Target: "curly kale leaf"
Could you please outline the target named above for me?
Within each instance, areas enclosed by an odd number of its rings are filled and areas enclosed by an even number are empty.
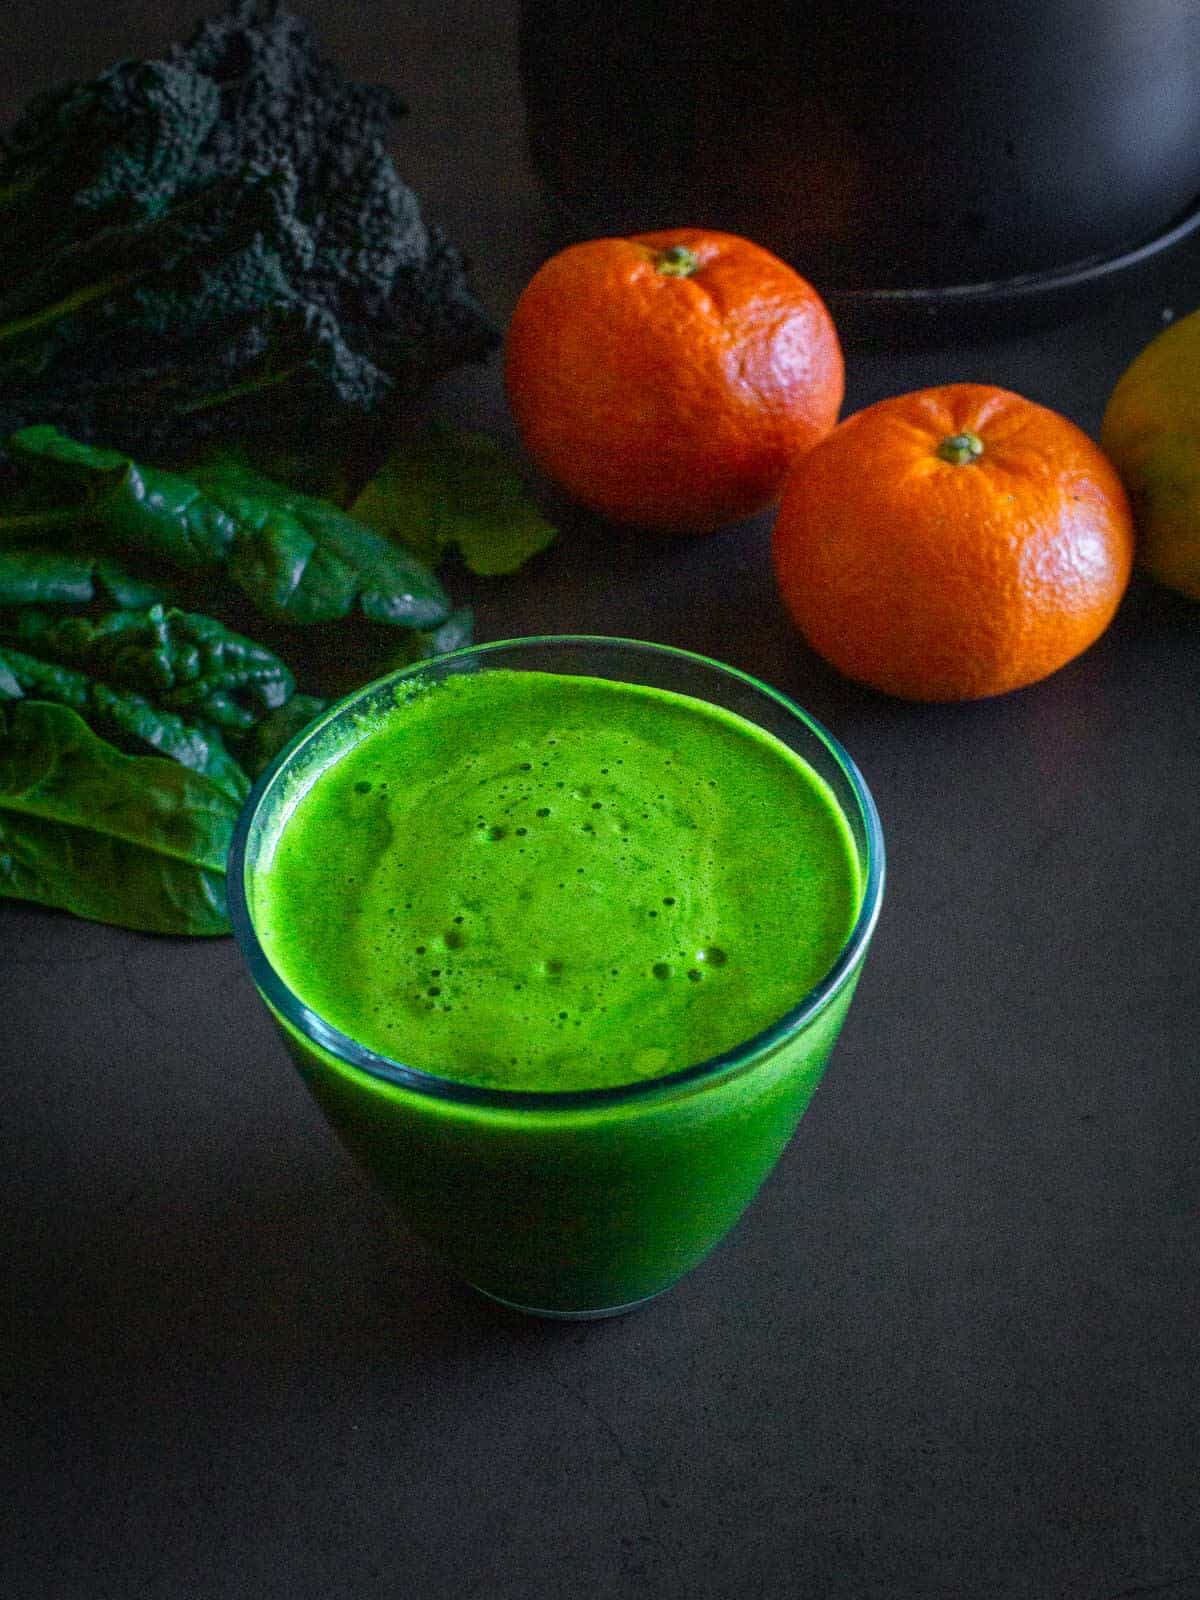
[[[92,81],[71,83],[36,97],[0,145],[0,437],[30,422],[52,421],[74,435],[175,462],[213,436],[310,441],[316,417],[325,435],[341,424],[358,431],[461,362],[483,359],[500,341],[497,328],[471,292],[461,257],[423,213],[386,152],[392,124],[404,107],[391,91],[346,81],[320,55],[310,25],[270,0],[236,0],[160,60],[120,62]]]

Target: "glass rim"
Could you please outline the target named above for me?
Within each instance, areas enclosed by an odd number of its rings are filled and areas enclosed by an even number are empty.
[[[381,1081],[422,1096],[469,1105],[528,1111],[600,1109],[685,1090],[751,1065],[808,1024],[831,1003],[857,968],[879,918],[885,873],[885,851],[881,824],[874,799],[856,763],[837,739],[792,698],[749,673],[717,659],[676,646],[603,634],[551,634],[520,636],[467,646],[417,661],[374,679],[331,704],[281,749],[255,781],[236,819],[227,861],[228,910],[233,936],[260,992],[271,1009],[307,1039],[343,1063]],[[263,798],[296,755],[331,723],[370,696],[458,660],[522,648],[576,648],[594,646],[669,657],[729,676],[773,701],[822,743],[846,779],[858,806],[865,839],[866,865],[858,914],[833,964],[819,981],[778,1019],[728,1050],[667,1074],[618,1085],[566,1090],[521,1090],[464,1082],[404,1063],[358,1043],[305,1004],[269,961],[255,931],[245,887],[247,847]]]

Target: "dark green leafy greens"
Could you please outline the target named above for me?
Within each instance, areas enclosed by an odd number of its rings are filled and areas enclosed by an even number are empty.
[[[8,439],[8,451],[22,475],[20,491],[0,519],[0,540],[19,544],[48,537],[93,548],[98,544],[170,567],[200,569],[221,564],[234,543],[237,530],[225,512],[202,494],[194,481],[138,463],[119,451],[84,444],[43,423],[19,430]]]
[[[205,776],[169,758],[127,756],[93,731],[75,710],[60,704],[20,700],[0,705],[0,894],[70,910],[79,915],[150,932],[212,935],[226,932],[225,859],[239,801]]]
[[[264,476],[231,450],[210,451],[185,474],[151,467],[121,452],[73,440],[50,425],[33,425],[10,438],[10,452],[22,475],[17,489],[0,508],[0,606],[50,602],[79,605],[104,598],[126,609],[162,603],[248,628],[290,661],[295,654],[323,657],[324,693],[339,692],[384,670],[471,643],[473,620],[469,606],[454,607],[432,566],[452,550],[484,577],[511,572],[547,546],[556,533],[537,512],[502,449],[492,440],[434,423],[397,447],[351,511]]]
[[[129,607],[149,606],[162,601],[165,597],[160,587],[128,574],[117,562],[105,558],[68,552],[57,548],[6,549],[0,536],[0,607],[8,608],[26,604],[71,605],[82,608],[93,602]]]
[[[437,627],[451,610],[445,591],[433,572],[409,552],[327,501],[289,489],[225,453],[208,456],[185,476],[149,467],[120,452],[75,441],[51,426],[35,425],[16,432],[8,442],[13,459],[26,473],[22,493],[0,522],[0,540],[27,542],[46,536],[148,563],[159,575],[220,570],[265,617],[303,624],[338,620],[356,609],[370,620],[412,628]]]
[[[433,567],[449,553],[456,553],[470,570],[484,577],[511,574],[552,542],[557,531],[540,515],[498,441],[480,432],[466,432],[435,421],[393,451],[350,507],[355,517],[378,532],[402,543]]]
[[[314,696],[296,696],[294,674],[276,654],[212,618],[146,599],[136,582],[111,565],[100,582],[80,559],[43,551],[0,550],[0,702],[18,700],[52,702],[73,709],[97,732],[125,753],[163,755],[204,776],[237,801],[247,794],[250,779],[324,702]],[[113,605],[114,592],[131,603]]]
[[[236,801],[245,797],[249,787],[245,772],[228,750],[219,732],[157,706],[146,696],[93,680],[86,674],[50,664],[26,652],[0,645],[0,699],[53,703],[73,710],[118,749],[162,755],[201,775]]]
[[[317,639],[347,678],[329,687],[335,694],[390,668],[471,643],[472,612],[452,605],[430,567],[393,537],[413,536],[427,519],[436,534],[425,546],[430,563],[453,546],[481,573],[512,570],[553,536],[524,502],[508,469],[482,450],[465,475],[447,465],[455,455],[446,434],[407,458],[398,452],[366,501],[382,532],[334,505],[269,480],[229,453],[210,454],[189,477],[146,467],[126,454],[71,440],[52,427],[34,426],[10,442],[27,480],[0,512],[0,893],[155,933],[225,933],[223,855],[251,780],[326,704],[322,695],[299,690],[288,659],[301,659],[301,638]],[[234,593],[289,642],[285,654],[177,598],[199,577],[227,604]],[[160,823],[168,810],[178,814],[175,848],[167,848]],[[488,471],[502,478],[493,494],[485,487]],[[199,830],[187,835],[190,810]]]
[[[323,500],[286,489],[229,456],[218,456],[199,465],[193,474],[203,493],[228,514],[239,532],[228,560],[229,576],[266,615],[301,623],[337,620],[356,608],[369,620],[409,628],[433,628],[445,621],[451,609],[444,589],[432,572],[403,546],[385,538],[354,517]]]
[[[165,709],[198,716],[221,728],[241,732],[291,698],[295,686],[292,673],[276,655],[210,618],[155,604],[144,610],[114,610],[95,617],[61,614],[31,605],[10,614],[0,613],[0,642],[64,668],[77,668],[110,684],[147,690]]]
[[[453,434],[436,430],[395,452],[366,502],[378,525],[265,477],[229,451],[210,452],[186,475],[149,467],[124,453],[72,440],[50,425],[24,429],[9,442],[23,482],[0,511],[0,756],[8,765],[8,789],[0,798],[0,892],[153,932],[224,933],[224,889],[211,840],[224,829],[225,845],[252,779],[326,705],[326,699],[388,669],[471,643],[471,608],[452,607],[431,566],[400,542],[434,528],[423,549],[430,564],[454,547],[481,573],[508,571],[545,546],[554,532],[533,512],[497,450],[455,451]],[[206,848],[165,849],[157,825],[165,807],[196,808]],[[235,597],[269,639],[253,638],[230,623]],[[123,820],[116,832],[100,809],[119,788]],[[323,680],[319,694],[296,688],[298,662]],[[183,600],[197,590],[215,600],[215,615]],[[163,777],[164,764],[190,774],[191,784]],[[40,738],[46,744],[40,769],[28,746]]]
[[[197,440],[215,437],[304,443],[360,433],[456,364],[484,358],[498,344],[498,331],[471,292],[459,253],[422,215],[417,196],[401,180],[386,147],[403,104],[389,89],[348,82],[321,56],[309,24],[272,0],[236,0],[158,60],[120,62],[92,81],[70,83],[34,98],[0,144],[0,439],[29,422],[54,422],[73,435],[167,464],[191,458]]]

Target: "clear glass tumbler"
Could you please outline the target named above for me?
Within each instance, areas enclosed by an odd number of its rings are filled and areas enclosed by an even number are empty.
[[[628,1310],[670,1287],[704,1258],[737,1221],[779,1159],[823,1074],[848,1008],[879,913],[884,878],[884,849],[876,807],[852,759],[817,722],[783,695],[739,670],[682,650],[632,640],[562,636],[490,643],[417,664],[367,686],[329,710],[285,750],[255,786],[239,821],[228,862],[230,915],[236,940],[298,1070],[335,1133],[397,1209],[404,1223],[477,1290],[516,1309],[553,1317],[598,1317]],[[498,669],[617,679],[706,700],[765,729],[801,756],[829,787],[850,828],[863,885],[859,912],[843,947],[822,980],[769,1026],[719,1056],[662,1076],[602,1089],[529,1091],[485,1087],[430,1073],[369,1050],[308,1008],[269,963],[255,930],[255,866],[286,824],[292,807],[374,709],[392,705],[405,680]]]

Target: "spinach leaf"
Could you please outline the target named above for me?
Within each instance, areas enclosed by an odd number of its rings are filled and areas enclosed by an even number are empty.
[[[446,593],[432,572],[413,555],[331,503],[292,490],[252,470],[234,455],[217,454],[196,465],[187,477],[138,463],[118,452],[78,443],[49,426],[36,425],[14,432],[9,441],[11,455],[29,473],[17,511],[0,519],[0,541],[12,544],[53,537],[78,548],[138,556],[157,572],[220,570],[268,617],[301,625],[338,620],[358,609],[367,619],[405,628],[428,628],[442,623],[450,609]]]
[[[0,514],[0,892],[133,928],[173,933],[219,933],[227,930],[223,873],[233,822],[254,778],[328,703],[296,688],[296,667],[307,688],[338,695],[385,671],[471,643],[474,617],[468,607],[453,608],[430,566],[454,549],[479,574],[509,573],[549,543],[555,532],[534,512],[497,444],[434,425],[420,442],[396,454],[360,499],[367,519],[265,477],[232,453],[211,455],[180,475],[69,438],[48,426],[27,427],[11,438],[12,456],[24,469],[24,487]],[[351,641],[343,624],[358,612]],[[267,644],[233,630],[245,625]]]
[[[436,420],[395,450],[350,506],[353,515],[381,534],[402,543],[433,568],[451,551],[456,551],[469,569],[482,577],[511,574],[555,540],[557,530],[540,515],[501,445],[487,434],[457,429]]]
[[[469,646],[473,642],[474,628],[474,613],[470,607],[458,607],[437,628],[429,630],[416,630],[409,637],[403,650],[394,654],[388,663],[387,670]]]
[[[225,860],[238,802],[210,780],[170,759],[126,756],[96,735],[73,709],[32,700],[0,705],[0,893],[71,911],[80,916],[148,932],[214,936],[228,931],[225,891]]]
[[[355,606],[370,620],[411,628],[427,628],[443,622],[450,608],[444,589],[427,567],[409,552],[334,505],[277,484],[230,455],[216,455],[194,469],[194,477],[207,496],[229,514],[241,531],[228,560],[229,575],[267,616],[303,623],[332,620],[348,615]]]
[[[237,802],[247,794],[249,786],[245,772],[230,753],[216,728],[188,722],[173,712],[162,709],[134,690],[115,689],[78,671],[51,663],[0,643],[0,701],[30,700],[53,703],[69,708],[120,749],[139,755],[161,755],[206,778],[213,786]]]
[[[129,575],[113,561],[54,549],[0,549],[0,609],[29,604],[85,606],[105,601],[117,607],[147,607],[165,600],[161,588]]]
[[[74,667],[108,683],[147,692],[163,708],[200,717],[225,730],[244,730],[289,699],[295,687],[292,673],[276,655],[211,618],[156,604],[143,610],[117,609],[93,619],[85,615],[63,615],[34,605],[0,613],[0,641],[60,666]]]
[[[29,485],[16,514],[0,519],[0,538],[16,541],[46,533],[70,534],[84,528],[99,535],[111,549],[136,551],[156,562],[192,570],[222,564],[228,557],[240,532],[230,516],[184,477],[139,464],[117,451],[79,443],[48,425],[38,424],[14,432],[7,443],[14,461],[29,472]]]

